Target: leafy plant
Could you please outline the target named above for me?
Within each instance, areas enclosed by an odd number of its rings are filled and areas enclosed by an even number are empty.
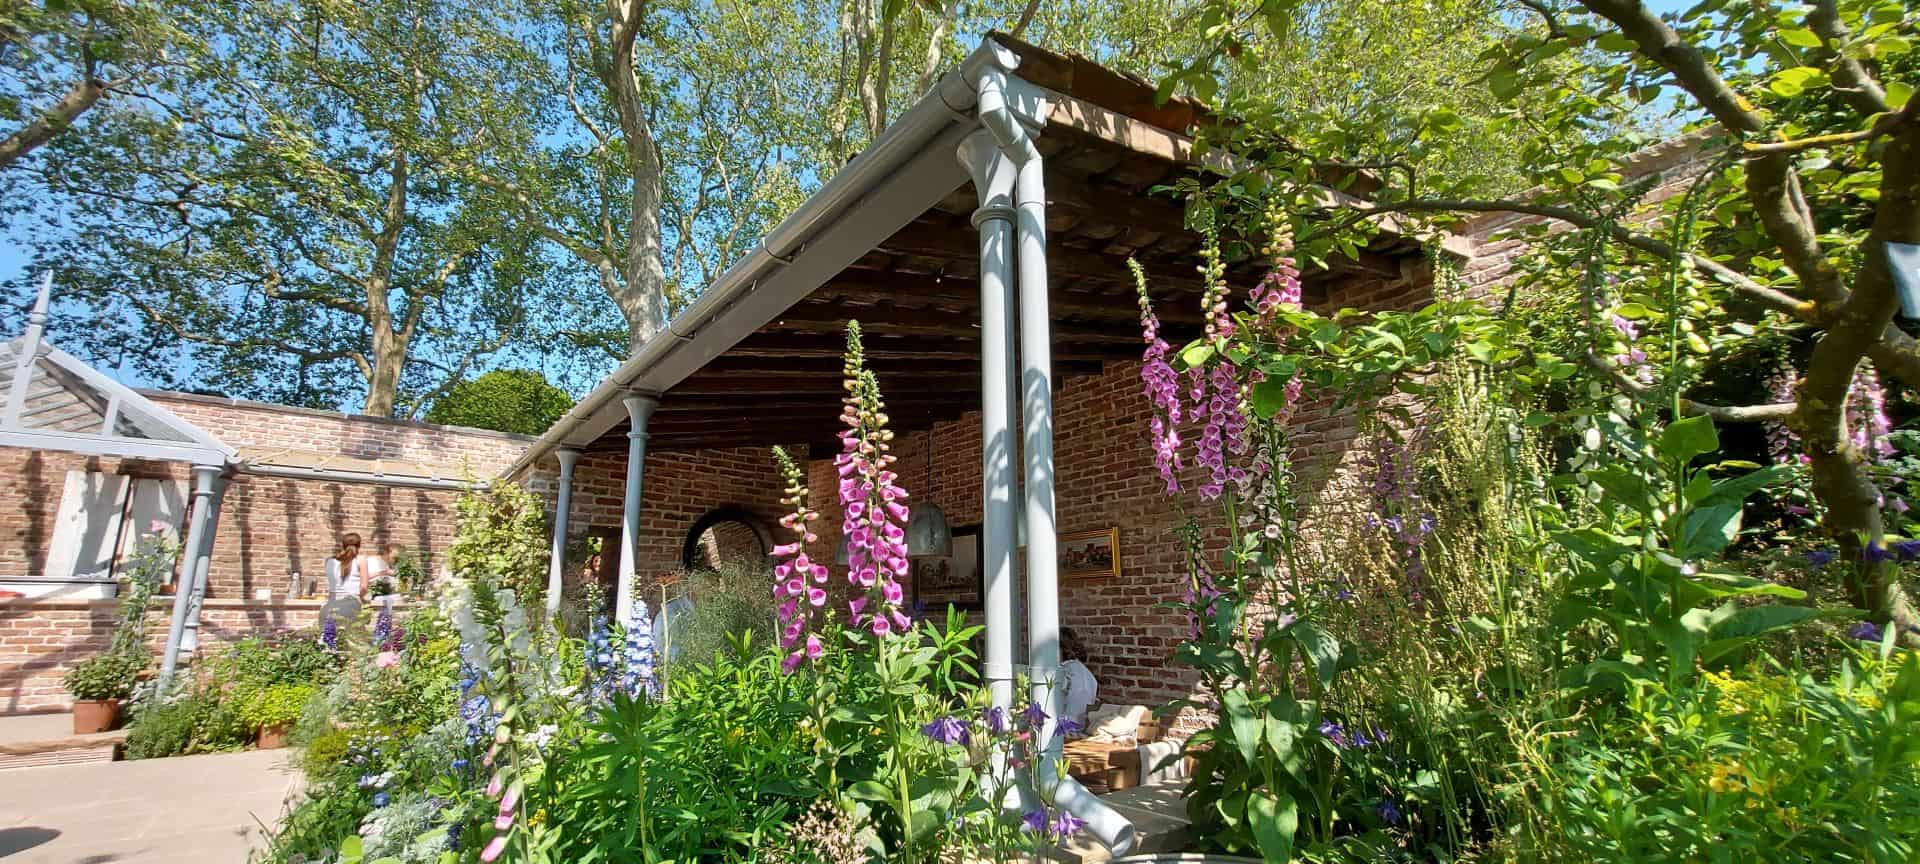
[[[120,700],[128,698],[133,692],[140,672],[149,665],[150,659],[143,653],[109,652],[79,662],[65,675],[64,684],[69,693],[79,700]]]
[[[239,716],[250,729],[265,730],[289,726],[300,718],[308,701],[314,695],[315,687],[311,684],[283,684],[271,684],[262,689],[247,694],[238,709]]]
[[[512,590],[521,602],[535,608],[545,589],[551,534],[543,500],[517,483],[494,483],[482,490],[464,492],[456,503],[457,524],[454,538],[449,548],[449,559],[454,575],[469,579],[486,579]]]
[[[249,726],[230,703],[216,692],[200,691],[184,694],[170,700],[154,698],[137,702],[126,742],[126,759],[157,758],[241,749],[251,742]]]

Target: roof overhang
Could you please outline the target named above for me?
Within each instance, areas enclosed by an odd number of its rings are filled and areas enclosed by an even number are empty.
[[[1152,86],[1079,58],[1058,55],[994,34],[875,139],[874,143],[715,281],[659,335],[638,350],[525,451],[503,476],[516,479],[560,448],[623,450],[627,413],[621,398],[634,393],[665,394],[649,428],[653,449],[806,442],[827,436],[838,409],[839,330],[853,317],[866,326],[868,350],[899,429],[919,428],[977,407],[977,237],[969,221],[975,198],[955,151],[980,124],[975,112],[975,80],[988,67],[1006,71],[1014,104],[1048,158],[1049,246],[1057,366],[1064,375],[1095,371],[1106,361],[1138,358],[1137,305],[1125,261],[1138,256],[1150,271],[1170,339],[1199,333],[1199,281],[1191,275],[1201,240],[1186,228],[1183,203],[1151,191],[1156,184],[1200,168],[1232,168],[1220,150],[1198,155],[1186,131],[1205,119],[1204,107],[1184,100],[1157,103]],[[1420,243],[1390,232],[1352,267],[1380,275],[1402,274]],[[1229,279],[1256,279],[1264,264],[1246,259],[1230,264]],[[1352,195],[1326,188],[1329,203],[1363,205]],[[784,418],[806,417],[800,429]]]

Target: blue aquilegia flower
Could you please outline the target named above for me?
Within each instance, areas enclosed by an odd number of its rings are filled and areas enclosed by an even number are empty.
[[[1893,559],[1893,553],[1882,545],[1870,543],[1862,548],[1861,553],[1863,560],[1869,563],[1879,563]]]
[[[1893,548],[1902,561],[1912,561],[1920,557],[1920,539],[1901,540],[1893,544]]]
[[[1057,734],[1063,737],[1066,737],[1078,734],[1084,731],[1084,726],[1072,718],[1068,717],[1063,717],[1059,722],[1057,728]]]
[[[1038,834],[1046,832],[1048,828],[1048,821],[1046,812],[1042,807],[1025,812],[1022,819],[1022,826],[1025,831]]]
[[[1376,809],[1381,821],[1390,826],[1399,826],[1403,820],[1403,815],[1397,805],[1391,798],[1383,799]]]
[[[1079,833],[1085,826],[1085,821],[1071,813],[1063,810],[1054,821],[1052,825],[1052,835],[1058,839],[1066,839]]]
[[[1832,562],[1837,557],[1835,551],[1829,547],[1807,551],[1804,556],[1810,566],[1816,569],[1823,567]]]
[[[1866,642],[1878,643],[1884,640],[1884,633],[1878,625],[1870,621],[1860,621],[1849,632],[1849,636],[1854,639]]]
[[[1343,726],[1329,719],[1323,719],[1319,725],[1318,730],[1321,734],[1329,739],[1337,748],[1346,749],[1354,745]]]
[[[966,746],[970,744],[970,732],[966,722],[954,716],[943,716],[923,727],[923,733],[932,740],[941,744]]]
[[[1049,716],[1046,712],[1037,702],[1032,702],[1022,711],[1022,716],[1030,728],[1037,730],[1043,726]]]
[[[992,706],[987,709],[984,715],[985,724],[989,731],[996,735],[1005,734],[1008,730],[1008,718],[1006,710],[999,706]]]

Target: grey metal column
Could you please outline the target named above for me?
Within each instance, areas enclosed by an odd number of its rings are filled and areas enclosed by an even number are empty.
[[[581,455],[581,450],[570,448],[561,448],[554,451],[560,467],[553,527],[553,536],[549,578],[547,587],[546,608],[550,622],[554,621],[561,606],[571,501],[571,490],[575,467]]]
[[[214,502],[215,483],[222,470],[219,466],[197,465],[192,468],[191,510],[188,531],[182,551],[181,577],[176,580],[173,612],[167,641],[158,678],[159,687],[164,690],[176,668],[183,638],[200,559],[200,548],[210,535]]]
[[[187,618],[181,644],[182,651],[190,654],[197,651],[199,630],[209,584],[211,556],[217,543],[217,533],[224,507],[225,496],[229,488],[229,480],[223,475],[215,478],[211,512],[206,531],[201,540],[201,553],[194,569],[195,577],[193,593],[189,603]]]
[[[648,420],[660,402],[656,394],[635,393],[622,399],[630,417],[628,464],[623,508],[622,539],[615,608],[616,620],[624,624],[632,614],[642,502],[642,492]]]
[[[984,130],[969,135],[961,144],[957,155],[972,175],[980,204],[972,219],[979,232],[981,309],[982,451],[982,563],[984,587],[985,651],[983,674],[989,685],[992,706],[1010,710],[1013,704],[1015,628],[1013,594],[1015,577],[1016,519],[1015,438],[1012,427],[1012,347],[1014,316],[1012,192],[1017,170],[990,133]]]

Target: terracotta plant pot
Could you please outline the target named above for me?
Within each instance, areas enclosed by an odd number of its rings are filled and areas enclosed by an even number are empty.
[[[263,728],[258,732],[257,745],[259,749],[281,749],[287,746],[290,727],[289,723]]]
[[[74,734],[91,734],[110,731],[118,724],[121,704],[116,698],[107,700],[76,700],[72,706],[73,728]]]

